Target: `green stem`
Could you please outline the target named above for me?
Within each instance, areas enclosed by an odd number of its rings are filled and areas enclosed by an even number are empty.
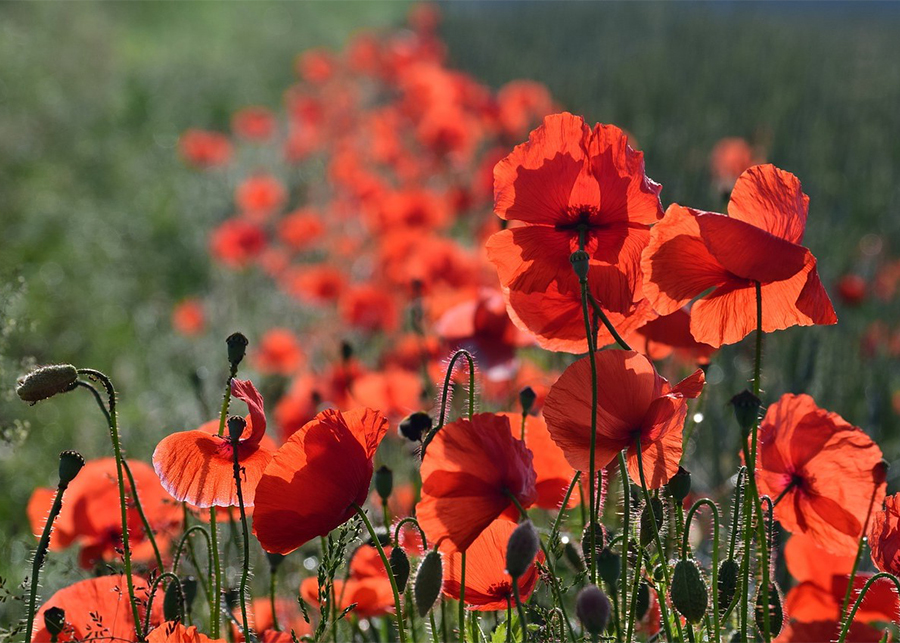
[[[28,617],[24,642],[30,643],[36,611],[37,594],[39,585],[39,574],[48,550],[53,524],[61,509],[64,492],[68,485],[61,482],[58,487],[56,495],[46,522],[33,560],[29,601]]]
[[[518,585],[518,578],[513,578],[512,586],[514,598],[519,616],[522,633],[522,639],[523,643],[528,642],[527,618],[520,597]]]
[[[431,630],[432,638],[433,643],[439,643],[438,630],[437,624],[435,619],[434,610],[431,610],[429,613]]]
[[[618,333],[598,302],[591,294],[590,296],[590,303],[595,313],[599,318],[621,348],[625,350],[633,350],[625,341]]]
[[[209,533],[200,525],[195,525],[184,532],[178,544],[173,562],[173,567],[172,572],[176,574],[184,547],[187,542],[190,535],[197,532],[202,533],[205,538],[209,552],[208,552],[211,556],[211,545]]]
[[[580,279],[582,310],[586,333],[586,339],[591,372],[591,422],[589,464],[589,516],[591,561],[590,572],[591,582],[597,585],[597,571],[595,535],[594,523],[596,515],[596,453],[597,408],[598,400],[598,377],[594,346],[592,340],[591,326],[588,308],[588,282],[586,276]]]
[[[563,514],[568,506],[572,494],[575,487],[579,482],[581,471],[576,471],[564,497],[560,509],[555,518],[550,531],[549,540],[552,544],[556,540],[560,527]]]
[[[466,569],[466,550],[461,553],[461,566],[459,600],[458,612],[460,633],[460,642],[465,643],[466,638],[465,633],[465,591]]]
[[[184,622],[184,608],[185,598],[180,579],[173,572],[163,572],[154,580],[151,586],[146,608],[144,631],[149,633],[152,613],[152,608],[154,600],[160,584],[164,579],[168,578],[176,586],[180,599],[179,604],[179,616],[182,623]]]
[[[848,616],[844,621],[838,643],[844,643],[852,623],[855,617],[857,612],[863,601],[865,596],[869,589],[875,582],[881,578],[886,578],[892,582],[900,594],[900,580],[895,576],[887,572],[878,572],[871,577],[863,587]]]
[[[243,548],[242,557],[242,572],[240,584],[240,602],[243,632],[246,641],[250,641],[251,637],[246,604],[250,552],[249,543],[249,533],[242,490],[239,448],[239,439],[232,439],[233,461],[233,474],[235,482],[242,529]]]
[[[866,519],[864,523],[856,554],[842,605],[841,614],[842,619],[846,614],[851,596],[852,590],[867,540],[868,527],[875,501],[875,497],[880,485],[876,484],[871,497],[867,513]]]
[[[462,357],[466,359],[469,367],[468,408],[468,417],[470,421],[474,414],[475,372],[475,362],[473,356],[467,350],[461,349],[454,353],[448,365],[443,384],[441,396],[441,404],[437,426],[428,433],[422,442],[422,457],[424,458],[425,450],[436,434],[446,423],[448,402],[449,402],[450,381],[458,360]]]
[[[269,596],[273,622],[272,627],[276,632],[281,630],[277,617],[276,600],[277,567],[273,566],[270,566]]]
[[[164,567],[162,557],[155,538],[154,532],[150,525],[142,506],[137,489],[134,478],[127,460],[123,460],[123,466],[132,491],[132,498],[135,507],[141,519],[147,537],[153,548],[158,569],[163,571]]]
[[[623,616],[627,623],[627,633],[625,641],[632,641],[633,630],[636,619],[636,610],[640,581],[640,573],[643,556],[643,548],[639,546],[637,554],[637,559],[634,571],[634,578],[630,609],[626,611],[623,605]]]
[[[400,643],[406,642],[403,614],[397,583],[388,559],[381,544],[377,534],[363,509],[358,504],[353,503],[353,507],[364,523],[379,553],[391,584],[394,599],[396,623],[398,630],[399,639]]]
[[[719,549],[720,519],[718,508],[709,498],[703,498],[694,503],[689,510],[684,525],[684,531],[682,545],[682,558],[687,559],[689,551],[689,538],[693,517],[702,505],[708,506],[713,515],[713,527],[714,531],[712,545],[712,561],[713,625],[714,639],[717,643],[720,639],[720,631],[718,586]]]
[[[623,524],[622,549],[620,577],[621,589],[621,612],[624,612],[627,604],[627,587],[628,561],[630,550],[630,540],[631,494],[626,462],[624,452],[620,452],[618,457],[620,473],[623,486]],[[626,615],[622,613],[623,619]]]
[[[408,517],[401,520],[396,526],[394,532],[394,546],[400,546],[399,539],[400,531],[403,526],[408,523],[414,524],[420,534],[422,541],[422,546],[423,550],[428,550],[427,540],[424,532],[415,517]]]

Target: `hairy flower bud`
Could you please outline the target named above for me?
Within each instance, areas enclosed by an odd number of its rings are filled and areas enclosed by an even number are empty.
[[[532,409],[538,395],[535,392],[530,386],[525,386],[519,393],[519,400],[523,414],[528,414]]]
[[[182,606],[181,604],[183,589],[181,593],[177,590],[181,589],[178,584],[174,582],[170,582],[164,593],[163,608],[164,619],[167,621],[174,621],[180,618],[182,611]]]
[[[518,525],[509,537],[506,555],[506,570],[512,578],[516,579],[524,575],[534,560],[540,546],[539,537],[531,520],[526,520]]]
[[[679,467],[677,472],[672,477],[667,484],[668,489],[675,501],[679,503],[683,502],[690,492],[691,488],[691,473],[682,467]]]
[[[638,620],[642,620],[649,610],[650,604],[650,595],[649,586],[646,582],[641,581],[638,588],[637,600],[635,608],[635,615]]]
[[[784,623],[784,613],[782,603],[781,595],[776,584],[772,582],[769,586],[768,597],[769,607],[766,611],[762,589],[761,587],[758,591],[755,606],[755,619],[757,627],[760,633],[764,633],[765,629],[765,620],[768,619],[769,631],[770,636],[774,638],[780,633]]]
[[[232,367],[236,367],[244,359],[249,341],[242,333],[238,332],[232,334],[226,339],[228,360]]]
[[[432,550],[425,557],[420,565],[416,575],[414,590],[414,595],[417,611],[420,617],[424,618],[431,609],[439,595],[442,587],[443,577],[442,560],[440,555],[436,550]]]
[[[564,555],[576,572],[582,572],[586,567],[585,562],[577,547],[570,541],[567,541],[564,546]]]
[[[640,543],[641,547],[648,547],[655,539],[657,534],[661,532],[664,526],[665,520],[665,512],[663,504],[659,498],[651,497],[649,503],[645,504],[640,517]]]
[[[399,426],[399,430],[402,435],[409,440],[415,442],[421,441],[423,436],[429,432],[433,426],[433,421],[430,415],[421,411],[410,415],[400,422]]]
[[[591,551],[591,534],[593,531],[595,551],[598,553],[604,548],[605,536],[603,528],[599,523],[592,522],[585,525],[582,533],[581,544],[582,552],[585,561],[589,566],[594,557]]]
[[[759,412],[761,405],[761,400],[755,395],[748,390],[745,390],[731,398],[729,403],[734,407],[735,416],[745,439],[749,435],[751,430],[756,424],[759,418]]]
[[[621,556],[608,548],[603,548],[599,553],[597,557],[597,570],[601,579],[609,585],[615,587],[619,578],[621,570]]]
[[[59,474],[59,486],[66,487],[78,474],[85,464],[85,461],[82,455],[76,451],[69,450],[60,453],[60,459],[58,472]]]
[[[65,627],[65,611],[61,608],[53,606],[47,609],[44,614],[44,624],[47,631],[52,637],[58,637]]]
[[[720,613],[724,613],[730,605],[734,597],[737,587],[739,571],[740,569],[738,564],[733,558],[729,558],[722,561],[719,567],[717,585],[718,583],[718,608]]]
[[[708,602],[708,591],[705,583],[696,564],[693,560],[680,560],[676,565],[673,573],[670,594],[672,602],[677,611],[691,623],[698,623],[706,613]]]
[[[584,629],[593,635],[600,635],[606,628],[610,613],[610,602],[605,593],[595,585],[589,585],[580,591],[576,598],[576,614]]]
[[[188,576],[182,579],[182,588],[184,593],[185,607],[189,614],[197,594],[198,587],[197,580],[194,576]]]
[[[22,377],[17,382],[16,392],[20,399],[33,404],[39,401],[50,398],[55,395],[73,390],[77,385],[78,372],[74,366],[67,364],[41,366]]]
[[[392,548],[389,559],[390,566],[400,592],[404,592],[411,570],[409,559],[402,547],[397,546]]]
[[[382,466],[374,473],[374,486],[382,502],[386,503],[392,492],[393,486],[393,474],[391,469],[386,466]]]

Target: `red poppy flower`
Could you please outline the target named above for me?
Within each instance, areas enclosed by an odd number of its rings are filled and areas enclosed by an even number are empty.
[[[513,495],[524,508],[530,506],[537,497],[535,472],[532,463],[533,456],[521,441],[513,437],[508,417],[489,413],[475,414],[471,420],[460,419],[442,427],[428,445],[421,467],[422,497],[417,506],[416,515],[430,543],[448,537],[457,551],[465,551],[485,528],[513,504],[509,496]]]
[[[355,404],[372,408],[380,408],[388,418],[401,418],[419,409],[422,401],[423,388],[422,377],[420,373],[398,368],[387,368],[381,371],[364,373],[354,379],[350,386],[350,396]]]
[[[249,140],[262,141],[269,139],[274,133],[276,125],[275,115],[268,108],[260,106],[252,106],[241,109],[232,116],[232,129],[236,135]]]
[[[663,359],[674,353],[683,360],[696,364],[708,364],[710,356],[717,350],[709,345],[696,341],[690,331],[690,312],[683,308],[673,313],[650,320],[625,337],[626,342],[655,361]]]
[[[346,278],[342,272],[336,268],[322,264],[311,266],[303,266],[287,272],[282,281],[281,286],[286,293],[306,303],[320,305],[335,301],[345,288]]]
[[[838,415],[819,408],[810,396],[786,394],[768,409],[759,430],[759,447],[757,460],[759,492],[776,499],[783,494],[775,509],[775,517],[787,531],[809,534],[820,547],[837,554],[844,554],[855,551],[874,492],[876,507],[883,500],[886,486],[883,480],[877,485],[872,471],[882,460],[882,451],[862,430],[848,423]]]
[[[205,315],[202,302],[199,299],[191,298],[182,301],[173,308],[172,315],[172,325],[175,330],[182,335],[188,337],[199,335],[204,331],[205,325]]]
[[[232,145],[228,138],[221,133],[196,129],[189,129],[183,133],[179,140],[180,153],[185,160],[196,166],[205,168],[219,166],[228,163],[232,156]]]
[[[348,289],[342,294],[339,307],[341,316],[344,322],[351,326],[368,332],[383,331],[390,332],[397,329],[400,321],[400,317],[395,298],[392,293],[370,284],[363,284]]]
[[[309,249],[318,244],[325,231],[325,227],[320,213],[310,208],[304,208],[290,213],[281,218],[278,224],[278,235],[282,242],[294,250],[301,251]]]
[[[822,643],[828,641],[836,641],[839,637],[841,630],[841,624],[836,621],[817,621],[813,622],[799,622],[788,624],[778,637],[775,643]],[[880,629],[854,621],[849,629],[848,635],[845,641],[849,643],[877,643],[882,640],[883,633]]]
[[[186,627],[178,621],[166,621],[151,631],[146,638],[146,643],[224,643],[226,639],[212,639],[197,630],[196,626],[192,626]]]
[[[497,93],[497,115],[500,126],[503,132],[512,137],[521,137],[538,121],[554,110],[554,103],[550,92],[546,86],[537,82],[520,80],[510,82],[501,87]]]
[[[682,453],[682,430],[687,411],[687,399],[699,396],[705,382],[703,372],[698,370],[674,387],[657,373],[652,363],[645,356],[633,351],[609,350],[594,354],[598,374],[597,433],[595,449],[595,467],[599,469],[606,466],[624,449],[628,450],[626,459],[629,473],[635,482],[641,483],[635,442],[640,439],[645,477],[649,488],[656,489],[664,484],[677,472]],[[551,437],[562,450],[573,468],[588,472],[590,459],[590,435],[592,423],[590,357],[585,357],[570,365],[551,389],[543,409]]]
[[[516,523],[506,519],[499,519],[492,522],[473,542],[466,551],[465,602],[470,609],[478,611],[491,611],[506,610],[513,597],[512,579],[506,570],[506,555],[509,537],[516,527]],[[445,554],[443,593],[454,600],[459,600],[461,584],[461,569],[462,553],[451,550]],[[518,580],[519,593],[522,600],[526,601],[535,587],[538,577],[537,567],[533,562]],[[545,558],[543,552],[538,552],[536,562],[543,563]]]
[[[298,638],[313,633],[310,624],[306,622],[296,601],[282,598],[275,598],[275,608],[279,627],[288,635],[287,641],[291,641],[290,632],[294,631]],[[248,607],[248,615],[252,629],[260,634],[272,629],[274,624],[271,600],[267,598],[256,598]],[[243,634],[233,622],[232,631],[235,642],[240,643],[244,640]],[[233,614],[239,623],[241,617],[240,608],[233,610]]]
[[[640,298],[640,255],[649,238],[649,226],[663,216],[658,195],[661,187],[646,178],[642,153],[634,150],[627,144],[626,135],[616,126],[598,124],[592,131],[582,118],[564,113],[546,117],[541,126],[532,132],[527,143],[519,146],[495,167],[495,213],[503,219],[524,224],[494,234],[487,242],[488,258],[497,267],[502,286],[524,294],[545,292],[553,282],[560,294],[580,293],[580,286],[569,260],[571,253],[579,248],[579,237],[584,235],[585,249],[590,256],[589,282],[597,298],[607,310],[627,313]]]
[[[287,192],[281,181],[270,175],[260,175],[247,178],[236,188],[235,201],[241,211],[253,219],[259,221],[266,220],[279,208],[283,205],[287,198]]]
[[[710,170],[715,183],[721,190],[730,191],[738,177],[751,167],[761,162],[757,158],[757,154],[747,141],[739,137],[729,137],[718,140],[710,155]]]
[[[265,232],[255,224],[238,218],[234,218],[224,222],[217,228],[213,232],[210,239],[210,248],[212,255],[219,261],[230,268],[241,268],[247,266],[263,252],[267,244],[267,240]]]
[[[312,84],[321,84],[330,79],[335,72],[337,66],[337,62],[331,52],[325,49],[311,49],[303,53],[298,56],[295,65],[296,71],[303,79]]]
[[[644,292],[658,313],[666,315],[679,309],[696,297],[712,289],[709,294],[695,302],[691,310],[691,332],[696,340],[714,347],[738,342],[755,329],[757,322],[755,282],[761,283],[763,331],[770,332],[796,325],[835,324],[837,320],[832,306],[817,273],[815,256],[801,244],[807,220],[808,200],[795,176],[771,165],[760,165],[747,170],[735,184],[726,215],[694,210],[673,204],[662,221],[652,229],[649,244],[643,253],[641,265],[645,276]]]
[[[867,285],[865,279],[859,275],[851,274],[847,274],[840,278],[837,284],[838,295],[845,305],[853,307],[858,306],[864,301],[866,297]]]
[[[340,609],[345,609],[356,602],[354,612],[360,619],[392,613],[394,609],[393,595],[391,583],[377,549],[370,545],[362,545],[354,552],[349,565],[350,575],[346,582],[334,581],[334,591]],[[308,603],[318,606],[318,578],[310,577],[301,582],[300,593]],[[391,548],[385,547],[385,552],[389,557]]]
[[[254,367],[264,374],[272,374],[289,375],[297,370],[305,360],[305,356],[298,340],[293,331],[285,328],[274,328],[267,331],[261,339],[259,348],[253,352]]]
[[[55,523],[50,542],[50,550],[62,550],[75,543],[81,546],[79,561],[83,568],[91,569],[99,562],[121,559],[122,532],[117,480],[117,466],[114,458],[103,458],[88,462],[68,488],[63,506]],[[181,526],[182,512],[162,487],[152,468],[143,462],[128,460],[143,509],[159,546],[164,550]],[[150,563],[156,557],[152,545],[146,535],[141,517],[130,503],[127,512],[132,560],[138,563]],[[27,511],[33,532],[40,535],[56,490],[39,488],[32,495]],[[130,486],[126,480],[126,495],[131,496]]]
[[[872,559],[877,568],[895,575],[900,574],[900,494],[895,494],[884,499],[884,510],[877,510],[873,515],[869,533],[869,543],[872,554]]]
[[[230,439],[198,429],[170,434],[158,444],[153,455],[153,465],[163,486],[176,499],[201,507],[225,507],[238,505],[237,491],[233,475],[233,447]],[[232,379],[231,384],[232,395],[246,403],[249,410],[247,425],[237,446],[242,474],[242,493],[245,506],[253,506],[257,484],[272,455],[272,450],[263,444],[266,426],[262,397],[250,381]]]
[[[135,636],[135,626],[129,600],[126,577],[122,575],[96,577],[79,581],[57,592],[44,602],[35,618],[37,630],[32,641],[49,642],[52,638],[44,626],[44,614],[51,606],[65,610],[65,628],[57,640],[61,642],[92,640],[111,640],[132,641]],[[135,594],[139,600],[138,611],[142,624],[146,614],[146,602],[149,597],[150,587],[142,577],[132,576]],[[157,625],[163,621],[161,596],[156,595],[150,620],[151,625]]]
[[[374,469],[373,456],[388,427],[387,420],[378,412],[364,407],[345,412],[326,410],[290,437],[274,454],[259,483],[254,518],[253,531],[266,551],[287,554],[317,536],[324,536],[356,514],[354,506],[365,503]]]
[[[450,221],[451,214],[446,197],[432,190],[416,189],[389,192],[376,200],[367,219],[374,231],[382,232],[403,227],[419,229],[432,229],[445,227]]]

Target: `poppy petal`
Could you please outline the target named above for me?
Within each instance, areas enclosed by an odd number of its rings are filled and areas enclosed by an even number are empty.
[[[770,164],[751,167],[740,176],[735,184],[728,207],[728,217],[740,220],[794,244],[802,243],[807,219],[809,199],[802,191],[799,179],[795,176]]]

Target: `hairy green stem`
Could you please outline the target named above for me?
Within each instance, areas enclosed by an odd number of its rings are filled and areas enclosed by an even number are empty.
[[[61,509],[64,492],[69,487],[67,483],[59,482],[56,495],[43,530],[41,538],[34,556],[30,581],[29,605],[24,642],[29,643],[32,639],[32,633],[36,610],[36,603],[39,584],[39,576],[49,545],[53,524]]]

